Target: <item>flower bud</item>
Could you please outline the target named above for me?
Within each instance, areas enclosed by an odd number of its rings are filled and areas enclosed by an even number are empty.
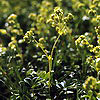
[[[57,15],[62,16],[63,14],[63,10],[61,9],[59,8],[61,7],[55,7],[54,11]]]
[[[99,21],[100,21],[100,15],[97,15],[96,19]]]
[[[15,20],[17,17],[17,15],[13,14],[11,14],[8,18],[8,20]]]
[[[96,5],[92,4],[94,5],[90,5],[90,9],[95,9],[96,7]]]
[[[54,22],[52,22],[52,27],[55,27],[56,25],[56,23]]]
[[[100,33],[100,26],[98,26],[94,29],[96,29],[96,33]]]
[[[8,45],[12,50],[16,50],[16,47],[14,43],[12,42],[11,41]]]
[[[100,46],[97,46],[93,48],[93,51],[95,54],[99,54],[100,52]]]
[[[37,19],[36,18],[36,14],[34,13],[30,13],[28,17],[33,20]]]
[[[100,1],[98,0],[93,0],[93,4],[98,5],[98,4]]]
[[[100,58],[97,58],[96,61],[96,70],[97,72],[100,71]]]
[[[94,57],[90,56],[86,59],[86,61],[88,64],[92,64],[93,62],[93,58]]]
[[[91,16],[95,16],[96,14],[96,10],[90,9],[88,12],[89,15]]]
[[[100,81],[98,81],[97,83],[96,81],[96,86],[95,87],[96,89],[100,89]]]
[[[52,19],[48,19],[47,22],[48,23],[50,23],[54,21]]]
[[[89,76],[91,77],[88,77],[83,85],[83,88],[87,90],[94,89],[95,87],[96,82],[97,82],[96,78],[93,77],[93,76]]]
[[[0,33],[5,34],[8,32],[4,29],[0,29]]]
[[[19,30],[17,29],[13,29],[12,28],[11,33],[15,34],[19,34]]]
[[[67,13],[69,14],[67,16],[69,21],[72,21],[74,17],[71,13]]]
[[[54,21],[55,14],[51,14],[50,18],[51,16],[51,20],[52,18]]]
[[[84,5],[83,3],[78,3],[77,7],[79,8],[77,9],[81,9],[85,6]]]
[[[40,38],[39,40],[39,44],[40,43],[44,44],[45,43],[45,39],[44,38]]]

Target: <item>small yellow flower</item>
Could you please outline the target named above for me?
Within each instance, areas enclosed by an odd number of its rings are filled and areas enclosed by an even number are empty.
[[[49,55],[48,58],[49,61],[53,58]]]
[[[100,58],[97,58],[96,61],[96,71],[99,72],[100,70]]]
[[[17,15],[13,14],[11,14],[8,18],[8,20],[15,20],[17,17]]]
[[[0,33],[5,34],[7,34],[7,31],[4,29],[0,29]]]
[[[94,89],[97,81],[96,78],[92,77],[94,76],[89,76],[91,77],[88,77],[83,85],[83,88],[87,90],[92,89]]]

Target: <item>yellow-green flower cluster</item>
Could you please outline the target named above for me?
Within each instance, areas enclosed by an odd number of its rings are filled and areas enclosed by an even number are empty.
[[[0,29],[0,33],[3,34],[7,34],[7,31],[4,29]]]
[[[58,14],[58,17],[62,18],[63,14],[63,10],[61,9],[59,8],[61,7],[55,7],[54,12],[56,15],[57,16]]]
[[[9,2],[10,1],[4,0],[0,0],[0,11],[1,15],[0,13],[0,19],[1,19],[3,18],[1,17],[6,18],[8,14],[10,14],[11,9],[12,10],[10,5]]]
[[[41,5],[39,11],[42,16],[44,16],[48,17],[48,16],[52,10],[53,8],[53,3],[49,1],[43,0]]]
[[[84,35],[81,35],[75,42],[76,46],[79,48],[85,48],[89,46],[89,43]]]
[[[90,52],[94,51],[93,50],[93,45],[89,44],[88,47],[87,47]]]
[[[98,80],[92,76],[89,76],[86,80],[84,84],[83,83],[83,88],[87,90],[90,89],[100,89],[100,81],[96,81]]]
[[[93,56],[90,56],[86,58],[86,63],[91,65],[93,68],[93,66],[95,62],[94,61]]]
[[[51,26],[56,28],[56,30],[60,35],[64,35],[68,32],[70,31],[68,26],[66,25],[71,21],[72,21],[74,17],[73,16],[71,13],[68,13],[66,17],[64,16],[63,11],[60,7],[55,7],[54,12],[54,14],[51,14],[50,19],[46,22],[51,23]]]
[[[41,7],[39,4],[40,7],[38,13],[34,12],[36,13],[33,12],[29,14],[29,18],[30,18],[32,22],[31,26],[31,30],[33,30],[35,34],[39,34],[37,35],[41,37],[42,34],[48,34],[49,33],[48,26],[46,23],[47,20],[51,12],[52,12],[53,6],[52,2],[44,0],[41,2]]]
[[[98,27],[95,27],[95,30],[97,34],[100,34],[100,26],[96,26]]]
[[[14,36],[18,35],[22,35],[23,33],[23,31],[20,27],[20,25],[17,21],[17,15],[16,14],[12,14],[8,17],[6,25],[8,33],[9,32],[10,33]]]
[[[67,17],[64,18],[64,20],[67,24],[68,23],[73,20],[74,16],[70,13],[69,14],[68,12]]]
[[[12,28],[11,33],[17,35],[15,34],[20,35],[24,32],[23,31],[22,29],[13,29]]]
[[[93,51],[95,54],[99,54],[100,52],[100,46],[97,46],[93,48]]]
[[[83,88],[87,90],[89,90],[94,89],[97,81],[96,78],[92,77],[94,76],[89,76],[91,77],[88,77],[83,85]]]
[[[10,23],[12,25],[16,24],[17,15],[13,14],[12,14],[8,17],[7,21],[9,25]]]
[[[95,29],[95,30],[98,36],[100,33],[100,15],[96,15],[96,19],[95,17],[96,21],[96,24],[97,22]]]
[[[78,0],[72,0],[73,6],[72,4],[73,10],[77,11],[81,11],[84,12],[84,10],[83,10],[85,7],[85,3],[81,2]],[[84,0],[84,1],[85,1],[86,0]]]
[[[8,44],[8,48],[9,47],[13,50],[15,51],[16,50],[16,46],[17,42],[15,38],[16,37],[12,37],[11,39],[12,41]]]
[[[100,71],[100,46],[97,46],[93,48],[92,47],[91,52],[92,52],[96,55],[93,57],[94,56],[89,56],[86,60],[86,62],[92,66],[97,72]]]
[[[96,24],[97,22],[95,29],[96,35],[97,33],[97,37],[98,41],[97,39],[98,45],[100,45],[100,15],[97,15],[96,18]]]
[[[100,89],[100,79],[98,82],[97,80],[95,87],[96,89]]]
[[[96,17],[97,21],[99,21],[100,23],[100,15],[97,15]]]
[[[35,13],[30,13],[28,17],[32,20],[36,20],[36,16],[37,17]]]
[[[91,20],[90,20],[93,24],[94,26],[98,26],[100,22],[100,20],[99,16],[100,18],[99,13],[99,8],[100,10],[99,6],[100,8],[100,4],[99,0],[92,0],[90,5],[89,6],[90,9],[88,11],[87,9],[89,17],[91,17]]]
[[[98,38],[97,42],[99,46],[100,44],[100,35],[97,35],[97,40]]]
[[[44,43],[45,41],[45,39],[43,37],[39,39],[40,44],[41,43]]]
[[[96,16],[96,10],[90,9],[88,12],[89,16],[93,17]]]
[[[97,6],[99,6],[100,2],[99,0],[93,0],[93,4]]]
[[[100,94],[98,90],[100,89],[100,80],[98,80],[92,76],[89,76],[86,80],[85,83],[83,84],[83,87],[86,91],[88,91],[88,96],[89,96],[90,100],[93,100],[91,99],[93,97],[93,92],[95,94],[96,97],[100,97]],[[92,94],[92,95],[91,95]],[[93,99],[94,100],[94,99]]]
[[[8,48],[4,47],[0,44],[0,57],[2,54],[6,54],[5,53],[7,49]]]
[[[8,17],[8,19],[9,21],[14,20],[16,20],[17,16],[18,15],[12,14]]]
[[[32,30],[28,31],[27,31],[23,38],[25,42],[26,41],[31,41],[31,39],[32,39],[34,34]]]
[[[78,9],[83,9],[85,5],[84,4],[84,3],[79,2],[78,1],[76,5]]]
[[[97,58],[96,61],[96,71],[99,72],[100,70],[100,58]]]

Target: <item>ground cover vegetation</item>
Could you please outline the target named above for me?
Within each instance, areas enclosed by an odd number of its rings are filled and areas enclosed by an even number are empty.
[[[100,98],[100,0],[0,0],[0,100],[99,100]]]

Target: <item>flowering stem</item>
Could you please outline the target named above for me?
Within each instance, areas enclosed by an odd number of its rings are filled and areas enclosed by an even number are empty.
[[[56,45],[61,35],[60,33],[54,44],[51,51],[51,58],[53,56],[53,52]]]
[[[52,64],[52,58],[54,49],[61,35],[59,35],[54,44],[52,48],[51,53],[48,57],[49,69],[49,76],[48,74],[49,78],[49,91],[50,93],[51,81],[51,76]]]
[[[38,45],[42,50],[48,59],[48,54],[47,53],[42,47]],[[38,44],[37,40],[34,39],[34,40],[36,43],[37,44]]]
[[[49,69],[49,76],[48,74],[49,80],[49,91],[50,93],[51,81],[51,72],[52,64],[52,60],[51,56],[48,57]]]
[[[52,58],[55,47],[61,35],[62,34],[59,34],[52,48],[51,53],[48,57],[48,55],[46,51],[39,45],[38,45],[42,50],[45,54],[48,59],[49,69],[48,77],[49,79],[49,91],[50,93],[51,81],[51,76],[52,64]],[[36,43],[37,45],[38,43],[38,41],[34,39],[34,40]]]

